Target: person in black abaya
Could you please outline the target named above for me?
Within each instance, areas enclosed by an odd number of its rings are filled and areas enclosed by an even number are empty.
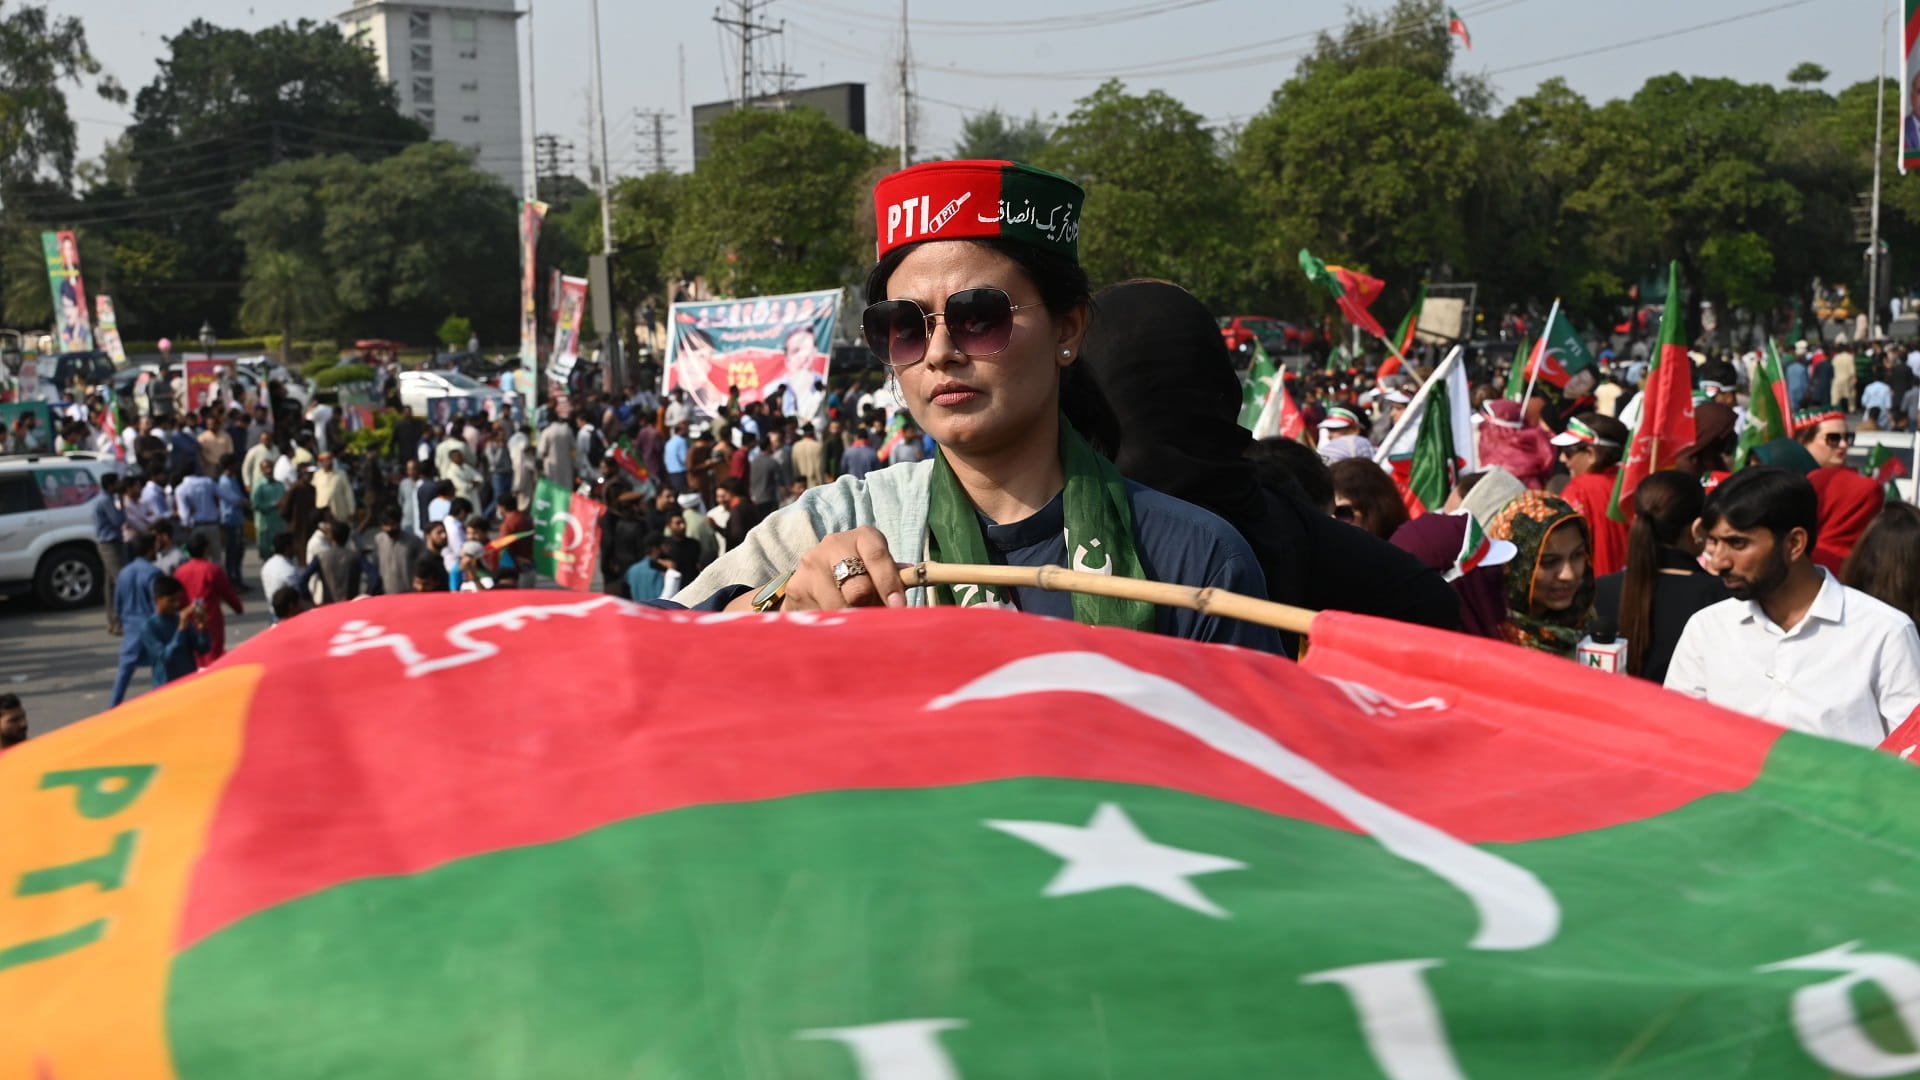
[[[1245,456],[1253,436],[1238,424],[1243,394],[1214,319],[1199,300],[1177,285],[1164,281],[1136,280],[1109,287],[1093,298],[1094,315],[1082,354],[1120,422],[1121,442],[1114,461],[1127,478],[1202,507],[1232,523],[1252,547],[1265,573],[1269,599],[1315,610],[1340,610],[1452,630],[1460,626],[1459,600],[1442,578],[1408,553],[1320,511],[1289,481],[1262,475]]]

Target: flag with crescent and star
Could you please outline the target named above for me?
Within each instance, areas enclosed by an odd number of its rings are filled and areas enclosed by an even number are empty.
[[[952,608],[744,614],[651,609],[607,596],[498,591],[366,598],[289,618],[197,674],[0,755],[0,875],[1,1076],[133,1080],[274,1080],[297,1077],[781,1078],[867,1080],[1042,1078],[1405,1080],[1900,1077],[1920,1068],[1920,928],[1900,915],[1920,904],[1920,772],[1897,758],[1752,721],[1667,691],[1496,642],[1334,612],[1317,617],[1306,661],[1012,612]]]

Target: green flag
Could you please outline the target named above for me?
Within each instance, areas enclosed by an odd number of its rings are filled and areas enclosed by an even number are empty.
[[[1411,460],[1408,487],[1428,511],[1438,511],[1446,501],[1452,482],[1452,466],[1455,459],[1449,397],[1445,380],[1435,380],[1428,394]]]
[[[1509,371],[1507,384],[1503,395],[1505,399],[1518,402],[1523,400],[1526,392],[1527,376],[1526,370],[1530,347],[1526,337],[1522,334]]]
[[[1255,428],[1278,370],[1275,363],[1257,337],[1252,341],[1253,356],[1243,388],[1243,407],[1239,419],[1239,424],[1250,431]]]
[[[1765,354],[1755,366],[1751,381],[1747,424],[1740,437],[1734,467],[1738,470],[1746,465],[1752,450],[1776,438],[1789,437],[1792,433],[1790,411],[1786,406],[1786,387],[1782,361],[1773,340],[1769,337]]]
[[[565,529],[570,509],[572,494],[567,488],[543,478],[538,478],[533,508],[535,527],[535,564],[537,572],[551,578],[556,577],[557,567],[555,553],[565,549]]]

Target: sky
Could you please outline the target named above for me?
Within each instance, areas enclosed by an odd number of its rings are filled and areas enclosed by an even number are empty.
[[[966,116],[994,106],[1019,116],[1063,117],[1107,77],[1119,77],[1134,91],[1160,88],[1219,125],[1241,122],[1263,108],[1317,32],[1343,23],[1348,4],[1338,0],[980,0],[948,7],[907,0],[920,157],[949,154]],[[1472,36],[1472,49],[1458,54],[1463,70],[1488,76],[1503,104],[1557,75],[1592,101],[1628,96],[1649,77],[1670,72],[1784,85],[1785,72],[1805,60],[1831,70],[1830,92],[1878,73],[1882,12],[1899,7],[1888,0],[1452,0]],[[675,166],[690,167],[689,107],[735,96],[739,45],[712,21],[716,4],[734,15],[739,0],[606,0],[599,11],[606,72],[609,149],[615,174],[643,170],[652,141],[640,137],[641,112],[666,110]],[[755,42],[756,69],[792,71],[799,86],[853,81],[867,84],[868,135],[891,146],[896,140],[900,5],[889,0],[755,0],[754,18],[785,32]],[[330,19],[351,0],[189,0],[180,6],[112,0],[48,0],[54,12],[80,16],[96,55],[132,95],[152,78],[167,38],[195,17],[248,30],[298,18]],[[539,130],[574,140],[584,161],[589,140],[589,0],[532,0]],[[127,124],[130,112],[82,91],[69,97],[81,129],[83,156],[93,156]],[[1384,9],[1385,0],[1357,0],[1361,10]],[[1897,32],[1888,66],[1898,65]]]

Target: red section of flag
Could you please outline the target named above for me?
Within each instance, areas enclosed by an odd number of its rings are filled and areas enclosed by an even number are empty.
[[[1889,456],[1874,471],[1874,480],[1883,485],[1890,484],[1899,477],[1905,475],[1907,471],[1906,466],[1897,457]]]
[[[1895,755],[1903,760],[1914,761],[1920,750],[1920,708],[1916,708],[1903,723],[1899,726],[1879,745],[1878,749]]]
[[[645,481],[648,477],[647,471],[635,460],[624,446],[617,446],[612,449],[611,454],[617,465],[624,471],[638,480]]]
[[[1618,510],[1615,520],[1625,520],[1625,508],[1630,507],[1639,483],[1652,473],[1675,467],[1681,453],[1694,444],[1696,437],[1692,384],[1692,365],[1685,344],[1685,305],[1681,302],[1677,262],[1670,264],[1668,298],[1661,322],[1658,353],[1646,380],[1642,419],[1629,448],[1613,501]]]
[[[1384,281],[1344,267],[1329,264],[1326,269],[1338,279],[1342,287],[1342,293],[1336,300],[1348,321],[1378,338],[1387,339],[1389,335],[1369,310],[1384,288]]]
[[[498,591],[374,598],[305,614],[231,652],[221,663],[266,665],[250,714],[245,749],[211,828],[182,923],[183,948],[250,914],[349,880],[414,872],[489,851],[556,841],[632,816],[703,804],[761,800],[828,790],[918,788],[1026,777],[1058,777],[1168,787],[1345,830],[1355,828],[1342,814],[1229,749],[1248,740],[1281,746],[1354,789],[1468,843],[1515,842],[1587,831],[1665,813],[1700,797],[1750,784],[1781,730],[1630,680],[1602,676],[1504,644],[1344,614],[1320,615],[1307,667],[1268,655],[1007,612],[939,608],[765,617],[654,611],[608,597]],[[845,656],[888,656],[887,670],[847,693]],[[1226,743],[1168,722],[1166,700],[1182,719],[1209,714]],[[743,656],[778,703],[737,695]],[[942,699],[998,680],[1003,693],[948,706]],[[1077,670],[1065,685],[1029,686]],[[320,701],[329,723],[312,723]]]
[[[1391,355],[1383,362],[1375,375],[1376,381],[1384,379],[1390,375],[1398,373],[1403,369],[1402,357],[1398,355]],[[1402,351],[1405,352],[1404,345]]]
[[[1300,441],[1306,432],[1306,418],[1293,398],[1283,375],[1275,374],[1276,391],[1280,394],[1280,404],[1279,433],[1281,437]]]

